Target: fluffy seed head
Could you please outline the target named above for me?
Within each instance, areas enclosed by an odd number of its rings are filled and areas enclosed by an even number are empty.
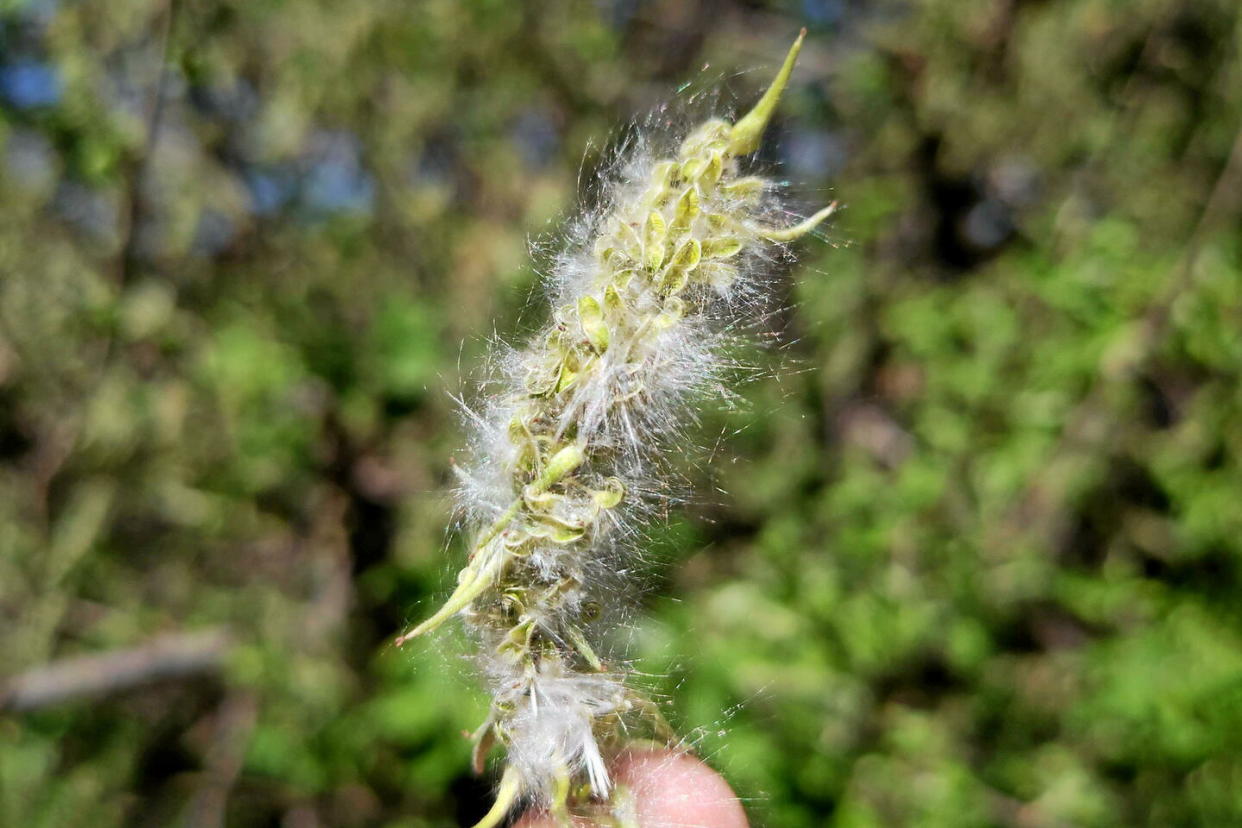
[[[723,395],[724,352],[738,319],[767,288],[768,263],[833,211],[832,205],[795,227],[773,228],[770,217],[780,214],[777,188],[762,176],[746,174],[741,160],[757,148],[802,44],[799,36],[772,86],[752,111],[735,123],[713,118],[692,129],[666,158],[638,151],[622,161],[599,210],[578,223],[573,241],[557,261],[550,278],[551,321],[526,347],[501,355],[503,387],[472,417],[474,462],[461,470],[460,502],[474,529],[470,555],[452,596],[433,616],[399,639],[399,643],[461,615],[480,646],[480,661],[494,696],[489,717],[475,734],[475,768],[497,743],[507,749],[507,768],[496,806],[480,826],[498,824],[513,801],[525,795],[564,817],[571,802],[584,798],[607,799],[612,787],[606,763],[636,737],[668,741],[672,737],[654,703],[627,679],[627,664],[608,634],[617,616],[621,582],[633,567],[627,561],[645,518],[667,498],[668,455],[677,451],[677,439],[694,421],[695,402],[705,395]]]

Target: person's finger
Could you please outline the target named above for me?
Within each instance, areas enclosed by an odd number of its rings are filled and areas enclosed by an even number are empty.
[[[704,763],[688,754],[663,751],[639,751],[623,755],[617,764],[615,773],[618,780],[629,787],[636,799],[639,823],[642,828],[688,828],[692,826],[706,828],[747,828],[748,821],[737,797],[724,779]]]
[[[628,787],[634,798],[640,828],[747,828],[748,821],[736,796],[721,776],[699,760],[687,754],[664,751],[637,751],[623,755],[615,765],[614,775],[617,782]],[[518,822],[515,828],[556,828],[556,821],[545,814],[531,813]],[[590,821],[575,821],[575,825],[590,826]]]

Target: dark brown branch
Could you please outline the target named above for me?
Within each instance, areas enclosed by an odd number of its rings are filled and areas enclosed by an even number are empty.
[[[27,712],[78,699],[98,697],[154,682],[220,671],[231,645],[230,637],[221,629],[201,632],[170,634],[136,647],[97,654],[69,657],[34,669],[0,682],[0,712]]]

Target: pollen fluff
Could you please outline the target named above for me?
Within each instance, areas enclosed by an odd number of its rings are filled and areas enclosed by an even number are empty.
[[[608,761],[639,739],[670,743],[673,737],[654,702],[635,686],[616,630],[631,610],[624,598],[644,525],[668,504],[669,457],[694,423],[696,406],[713,395],[727,396],[725,347],[765,295],[772,262],[834,211],[835,204],[798,223],[782,219],[778,188],[764,177],[746,173],[742,160],[757,149],[802,45],[798,36],[774,82],[753,110],[735,122],[711,118],[662,155],[637,144],[617,163],[598,210],[579,221],[546,286],[553,306],[549,324],[525,347],[499,356],[500,387],[471,414],[473,461],[462,466],[459,496],[473,542],[454,591],[439,610],[397,640],[400,644],[460,616],[480,648],[479,660],[493,696],[489,715],[474,734],[474,767],[479,772],[492,748],[504,747],[506,765],[494,807],[478,826],[495,826],[518,801],[534,802],[568,825],[571,810],[590,803],[606,809],[614,791]]]

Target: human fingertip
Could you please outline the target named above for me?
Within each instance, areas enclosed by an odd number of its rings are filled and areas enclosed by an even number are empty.
[[[661,828],[665,826],[681,828],[748,828],[748,820],[738,798],[725,780],[703,762],[687,753],[662,750],[643,750],[626,753],[618,760],[615,771],[616,779],[632,791],[639,824],[643,828]]]
[[[749,824],[739,800],[722,777],[703,762],[687,753],[655,749],[643,749],[624,753],[614,765],[614,781],[628,790],[633,809],[632,814],[640,828],[747,828]],[[524,815],[512,828],[560,828],[556,820],[545,812],[531,812]],[[595,822],[575,817],[574,828],[589,828]]]

